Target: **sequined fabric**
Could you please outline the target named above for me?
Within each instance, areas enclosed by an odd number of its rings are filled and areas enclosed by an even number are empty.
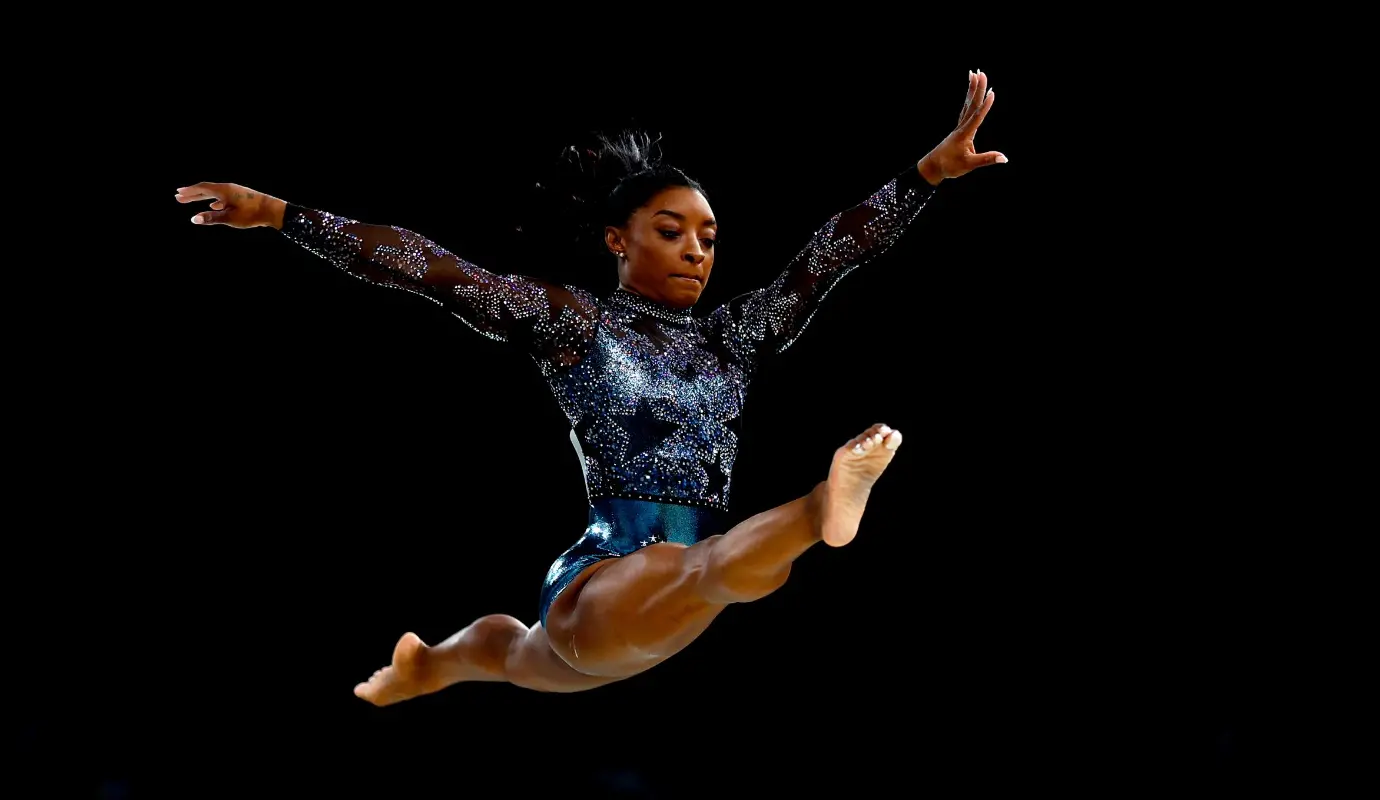
[[[326,212],[289,204],[281,234],[352,275],[372,283],[410,291],[442,305],[482,335],[522,347],[535,361],[571,426],[570,436],[583,468],[588,500],[623,499],[727,510],[747,388],[766,357],[783,351],[799,338],[827,293],[854,269],[886,251],[922,209],[934,190],[911,166],[863,202],[830,218],[767,287],[737,296],[705,316],[663,306],[619,287],[602,299],[580,288],[555,285],[520,275],[496,275],[466,261],[419,235],[399,227],[367,224]],[[618,551],[645,537],[645,531],[620,532]]]

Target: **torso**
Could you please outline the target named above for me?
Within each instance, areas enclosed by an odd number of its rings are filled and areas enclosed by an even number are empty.
[[[548,383],[572,425],[571,437],[582,462],[589,497],[638,499],[726,509],[747,384],[745,369],[711,338],[702,320],[620,290],[599,304],[598,326],[587,353],[574,366],[547,374]]]

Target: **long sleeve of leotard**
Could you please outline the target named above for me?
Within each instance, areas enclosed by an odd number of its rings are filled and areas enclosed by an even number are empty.
[[[328,212],[288,203],[280,232],[292,241],[356,277],[374,284],[411,291],[443,306],[475,330],[491,339],[519,344],[559,365],[577,362],[593,338],[596,319],[596,300],[588,293],[572,287],[557,286],[519,275],[502,275],[487,271],[453,254],[423,236],[400,227],[364,223]]]
[[[935,188],[921,177],[917,167],[912,166],[896,176],[861,203],[831,217],[767,287],[737,296],[708,317],[717,334],[744,363],[754,367],[762,356],[783,352],[801,335],[828,292],[851,271],[884,253],[902,234],[932,196]]]

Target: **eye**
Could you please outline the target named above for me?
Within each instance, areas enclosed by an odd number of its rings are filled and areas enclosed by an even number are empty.
[[[711,248],[715,246],[716,240],[711,238],[707,238],[702,240],[706,248]]]
[[[679,237],[679,232],[672,230],[663,230],[665,229],[659,231],[665,238],[669,239],[673,239]]]

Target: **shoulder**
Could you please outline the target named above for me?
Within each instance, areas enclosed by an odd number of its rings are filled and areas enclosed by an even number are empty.
[[[573,314],[580,317],[593,318],[598,316],[600,301],[593,293],[580,287],[566,284],[551,283],[524,275],[508,275],[500,278],[534,301],[543,301],[554,310],[558,308],[562,315]]]
[[[741,322],[760,301],[763,290],[758,288],[735,296],[718,306],[702,319],[702,324],[711,328],[719,328]]]
[[[583,288],[571,285],[563,285],[561,288],[570,294],[571,297],[580,305],[591,308],[596,308],[600,306],[600,300],[595,294]]]

